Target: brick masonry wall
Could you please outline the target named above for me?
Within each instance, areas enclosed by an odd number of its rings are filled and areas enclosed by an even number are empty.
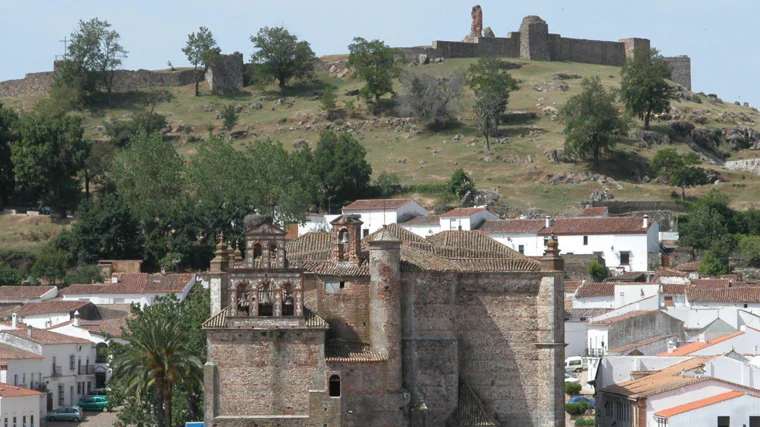
[[[329,338],[338,338],[350,341],[357,341],[369,343],[370,337],[370,326],[369,308],[370,304],[369,291],[369,278],[320,278],[312,291],[308,291],[305,297],[306,305],[311,307],[330,324]],[[344,288],[339,290],[339,294],[325,294],[324,280],[330,280],[339,281],[344,279]],[[316,301],[316,305],[310,305],[308,301]]]
[[[392,427],[406,425],[406,419],[407,407],[403,392],[388,392],[389,380],[388,364],[383,362],[328,362],[327,379],[335,373],[341,377],[341,426]]]

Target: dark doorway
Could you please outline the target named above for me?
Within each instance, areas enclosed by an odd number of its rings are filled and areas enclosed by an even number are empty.
[[[95,381],[96,385],[95,388],[104,388],[106,384],[106,373],[104,372],[96,372],[95,375]]]
[[[340,397],[341,393],[341,381],[339,375],[332,375],[329,380],[329,397]]]
[[[749,427],[760,427],[760,416],[750,416],[749,419]]]
[[[717,419],[717,426],[720,427],[730,427],[730,416],[718,416]]]
[[[48,392],[47,395],[47,411],[49,412],[53,410],[53,396],[52,392]]]

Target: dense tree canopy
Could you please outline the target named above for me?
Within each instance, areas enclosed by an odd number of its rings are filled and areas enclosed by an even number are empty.
[[[144,255],[141,229],[138,222],[133,218],[126,204],[114,194],[109,194],[94,202],[85,202],[80,205],[79,220],[72,226],[72,246],[71,251],[79,263],[96,263],[101,259],[142,259]]]
[[[283,27],[265,27],[260,29],[256,36],[250,36],[256,50],[252,56],[252,62],[259,65],[260,71],[274,77],[278,82],[279,89],[284,89],[287,81],[293,78],[300,79],[310,77],[316,61],[316,55],[312,50],[309,43],[305,41],[299,41],[297,37]]]
[[[675,89],[667,83],[665,79],[670,77],[670,70],[665,60],[656,49],[651,49],[644,47],[636,48],[634,59],[627,60],[623,66],[621,73],[621,98],[627,111],[643,120],[645,124],[645,129],[649,129],[649,125],[652,115],[668,111],[671,100],[675,98]]]
[[[328,131],[322,131],[317,146],[313,154],[313,171],[319,183],[322,203],[326,206],[328,197],[335,196],[338,203],[357,199],[365,195],[369,187],[372,168],[366,159],[366,150],[351,134]]]
[[[393,84],[393,79],[399,76],[401,68],[397,59],[398,52],[380,40],[369,41],[360,37],[355,37],[353,43],[348,46],[349,52],[349,58],[346,66],[355,69],[357,77],[366,83],[360,90],[359,95],[366,99],[374,98],[377,103],[381,96],[389,93],[394,95]]]

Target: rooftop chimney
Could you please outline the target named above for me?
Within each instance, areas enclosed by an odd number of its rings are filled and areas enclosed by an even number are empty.
[[[7,362],[0,362],[0,383],[7,383],[7,376],[8,366]]]
[[[78,310],[76,310],[74,314],[74,320],[73,322],[74,326],[79,327],[80,325],[80,314]]]
[[[32,332],[33,330],[32,325],[27,325],[27,335],[30,339],[32,336]]]
[[[644,215],[643,220],[643,228],[648,229],[649,225],[649,219],[648,215]]]
[[[552,225],[551,217],[547,215],[545,218],[545,226],[546,228],[550,228]]]
[[[12,327],[13,329],[17,329],[18,327],[18,315],[15,313],[13,313],[12,316]]]
[[[118,283],[119,280],[118,273],[114,273],[112,274],[111,283],[114,284]]]
[[[676,346],[672,339],[667,342],[667,352],[669,353],[673,353],[676,348]]]

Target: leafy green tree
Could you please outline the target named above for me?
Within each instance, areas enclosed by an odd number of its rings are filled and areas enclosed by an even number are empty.
[[[455,170],[450,179],[449,184],[450,191],[454,194],[460,199],[475,188],[475,184],[471,177],[461,168]]]
[[[712,251],[708,251],[703,258],[698,267],[698,273],[701,275],[720,275],[729,273],[729,268],[728,259],[719,255]]]
[[[83,202],[80,206],[79,219],[72,227],[71,246],[70,251],[75,256],[78,263],[94,264],[101,259],[142,259],[144,255],[144,245],[142,233],[139,223],[135,220],[126,204],[114,194],[108,194],[94,202]]]
[[[11,146],[12,142],[18,139],[18,131],[19,119],[17,114],[13,110],[6,108],[0,102],[0,206],[6,203],[8,199],[13,193],[15,181],[14,175]]]
[[[182,254],[174,252],[170,252],[165,255],[159,262],[160,267],[161,265],[162,271],[176,271],[178,265],[182,259]]]
[[[324,91],[320,99],[320,109],[327,114],[327,119],[330,120],[334,118],[337,107],[337,96],[334,90],[331,86],[327,86]]]
[[[224,129],[231,131],[239,121],[239,116],[236,110],[234,105],[230,104],[223,106],[220,112]]]
[[[397,51],[379,40],[368,41],[360,37],[355,37],[353,43],[348,46],[350,56],[345,66],[355,69],[357,77],[367,83],[360,90],[360,96],[366,99],[374,98],[377,103],[381,96],[389,93],[394,95],[393,86],[393,81],[401,72],[400,62],[396,58],[401,56]]]
[[[143,111],[138,111],[129,118],[125,120],[113,119],[104,122],[105,133],[110,137],[110,142],[115,146],[121,148],[128,146],[132,139],[142,132],[149,134],[159,133],[162,129],[166,128],[168,123],[166,117],[160,114]]]
[[[506,109],[511,91],[518,90],[518,83],[506,70],[506,62],[500,59],[491,57],[483,57],[469,67],[467,73],[467,81],[475,96],[474,110],[478,118],[478,127],[485,138],[487,148],[490,152],[490,143],[489,136],[493,135],[499,124],[500,118]]]
[[[65,215],[67,208],[74,206],[79,190],[79,175],[90,152],[90,146],[83,138],[82,118],[58,111],[54,113],[27,114],[21,117],[20,124],[20,139],[12,145],[12,156],[15,178],[38,195],[43,203],[48,204]]]
[[[82,64],[78,64],[69,59],[65,59],[57,63],[55,67],[53,84],[49,92],[51,108],[66,111],[74,110],[83,106],[92,98],[93,94],[97,92],[97,75],[86,70]]]
[[[607,272],[606,267],[597,261],[591,261],[587,266],[587,272],[592,278],[596,282],[600,282],[607,277]]]
[[[102,141],[89,142],[90,148],[90,152],[85,161],[81,171],[81,175],[84,181],[84,185],[86,197],[90,198],[90,187],[91,183],[104,181],[105,175],[112,165],[115,154],[115,147],[110,143]]]
[[[313,154],[313,170],[319,184],[322,202],[326,206],[328,197],[335,196],[338,202],[342,202],[359,198],[366,193],[369,187],[372,169],[366,158],[366,149],[351,135],[347,133],[338,133],[330,131],[322,131],[317,146]]]
[[[256,50],[252,56],[252,62],[259,65],[262,72],[272,76],[278,81],[278,85],[281,90],[285,88],[286,82],[292,78],[302,79],[310,77],[316,61],[316,55],[312,50],[309,43],[305,41],[299,41],[297,37],[283,27],[264,27],[254,36],[250,38]]]
[[[102,269],[96,265],[88,265],[86,264],[78,266],[67,274],[64,279],[64,282],[68,284],[85,284],[102,283],[104,279]]]
[[[747,236],[743,236],[739,241],[738,245],[738,249],[747,264],[756,265],[760,262],[760,236],[754,235]]]
[[[670,77],[670,70],[664,58],[660,54],[658,50],[641,47],[636,49],[634,59],[627,60],[621,70],[621,88],[620,95],[627,111],[643,120],[645,124],[645,129],[648,129],[652,115],[669,111],[670,101],[676,98],[676,90],[664,80]]]
[[[194,66],[195,76],[195,96],[199,96],[199,82],[208,70],[218,59],[222,50],[218,47],[213,35],[207,27],[201,26],[198,31],[188,35],[188,39],[185,46],[182,50],[187,57],[189,62]],[[199,67],[202,67],[202,73],[198,73]]]
[[[175,394],[184,388],[188,390],[200,390],[202,386],[202,365],[204,358],[200,352],[202,348],[194,347],[197,336],[196,329],[200,329],[200,324],[188,324],[184,321],[188,316],[185,304],[178,302],[174,296],[158,298],[152,305],[141,308],[137,305],[132,306],[132,318],[127,318],[127,327],[122,336],[126,344],[113,343],[109,346],[114,374],[114,388],[120,393],[135,397],[125,403],[129,406],[145,402],[147,396],[155,399],[148,408],[160,427],[174,427],[175,423],[173,408]],[[124,416],[140,415],[132,407],[128,407]],[[123,424],[136,421],[120,419]]]
[[[22,272],[4,263],[0,263],[0,286],[15,285],[20,285],[23,279],[23,275]]]
[[[48,245],[37,258],[31,269],[31,274],[38,279],[45,279],[49,284],[61,283],[66,276],[68,261],[69,260],[67,254],[49,245]]]
[[[585,78],[581,84],[582,92],[570,98],[559,114],[565,126],[565,150],[574,153],[584,159],[589,157],[593,158],[595,164],[599,166],[599,160],[602,153],[609,150],[614,146],[616,139],[626,134],[628,129],[628,122],[620,117],[618,110],[614,106],[615,95],[604,88],[599,77]]]
[[[703,206],[697,205],[689,214],[686,222],[679,223],[680,243],[685,246],[689,246],[699,249],[708,249],[712,247],[713,243],[729,233],[725,218],[715,209],[707,206]]]
[[[71,35],[71,41],[67,48],[66,58],[74,62],[82,73],[86,73],[97,76],[97,80],[102,84],[107,93],[109,105],[113,106],[112,97],[113,81],[117,71],[121,68],[122,61],[127,58],[128,53],[120,43],[120,36],[118,32],[110,29],[111,25],[106,21],[102,21],[96,18],[86,21],[80,20],[76,29]]]
[[[707,183],[707,175],[704,169],[695,166],[701,163],[699,156],[695,153],[689,153],[682,157],[677,153],[675,149],[669,148],[658,151],[655,155],[650,166],[659,175],[667,177],[670,183],[681,188],[681,192],[682,200],[685,200],[685,188],[699,185],[703,185]]]
[[[387,197],[392,195],[400,184],[400,180],[397,174],[385,171],[381,172],[376,181],[376,185],[379,189],[382,196]]]
[[[171,143],[164,142],[159,135],[140,133],[132,141],[130,146],[117,154],[111,172],[111,176],[115,182],[118,194],[123,203],[129,207],[134,217],[144,224],[171,217],[171,213],[176,210],[184,195],[184,162]]]

